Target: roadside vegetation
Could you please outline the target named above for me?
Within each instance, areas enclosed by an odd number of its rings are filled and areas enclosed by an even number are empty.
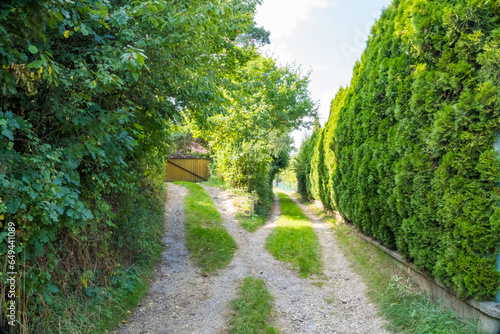
[[[216,187],[227,191],[233,194],[234,196],[232,201],[238,212],[236,213],[235,218],[244,229],[250,232],[254,232],[266,223],[267,212],[255,213],[255,197],[243,190],[229,187],[220,176],[211,176],[208,181],[202,182],[205,185],[211,187]]]
[[[226,184],[222,178],[215,175],[211,175],[207,181],[201,182],[201,184],[211,187],[216,187],[224,190],[228,188]]]
[[[322,268],[320,250],[320,246],[315,232],[310,221],[302,211],[300,207],[285,193],[278,192],[281,210],[281,215],[278,220],[275,227],[266,240],[266,249],[278,260],[291,263],[294,268],[298,268],[301,277],[306,278],[312,274],[322,274]]]
[[[267,215],[262,213],[260,214],[246,215],[242,213],[237,213],[235,218],[236,218],[241,226],[246,230],[250,232],[254,232],[258,230],[259,228],[265,224],[267,217]]]
[[[235,314],[230,321],[230,334],[246,334],[263,333],[267,334],[278,333],[276,329],[268,324],[273,308],[273,297],[268,291],[263,280],[253,277],[247,277],[244,280],[238,292],[238,298],[232,301],[231,306]]]
[[[196,265],[201,269],[203,274],[213,273],[217,273],[217,269],[223,268],[229,264],[234,255],[236,243],[223,226],[220,214],[215,207],[208,193],[199,184],[188,182],[174,182],[187,188],[189,192],[185,199],[184,205],[185,209],[186,245],[190,253],[190,257]]]
[[[26,327],[26,333],[103,333],[128,317],[129,311],[139,303],[147,292],[150,281],[154,274],[153,270],[160,259],[163,246],[162,239],[164,231],[163,206],[166,195],[166,186],[159,182],[154,189],[150,183],[149,188],[143,189],[144,196],[137,197],[134,205],[131,209],[134,213],[124,216],[117,227],[117,235],[115,240],[108,241],[109,249],[120,249],[118,258],[121,263],[112,264],[117,258],[105,259],[111,252],[97,253],[98,259],[109,266],[103,269],[87,270],[78,274],[58,273],[54,275],[56,279],[66,282],[61,287],[58,294],[51,296],[48,303],[52,306],[47,308],[41,299],[29,300],[25,303],[34,303],[34,308],[28,316],[32,316]],[[63,262],[63,266],[88,266],[92,258],[83,250],[77,248],[67,254],[68,258]],[[124,231],[134,231],[128,234]],[[148,222],[147,226],[141,222]],[[124,248],[125,243],[130,246]],[[73,276],[75,281],[70,281]]]
[[[380,312],[387,321],[387,328],[397,333],[410,334],[430,333],[435,334],[479,334],[484,333],[477,329],[477,323],[461,319],[454,311],[431,299],[426,293],[422,291],[399,269],[391,258],[382,251],[368,244],[359,237],[359,233],[356,228],[347,224],[337,222],[334,218],[327,216],[318,208],[314,205],[309,206],[324,220],[330,222],[339,243],[341,249],[357,273],[361,275],[367,287],[370,299],[377,305]]]

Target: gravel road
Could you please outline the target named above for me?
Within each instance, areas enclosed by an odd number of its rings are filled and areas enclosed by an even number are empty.
[[[276,260],[264,249],[265,239],[273,228],[280,213],[277,197],[265,225],[253,234],[242,229],[234,218],[236,210],[232,203],[232,195],[219,189],[204,186],[222,216],[224,225],[239,246],[229,267],[219,271],[219,276],[205,277],[190,263],[184,241],[184,219],[183,202],[188,190],[169,182],[167,203],[165,210],[166,232],[164,241],[168,246],[163,253],[162,259],[147,295],[140,306],[135,309],[129,322],[115,333],[186,333],[207,334],[228,332],[226,324],[231,315],[229,304],[236,296],[238,286],[242,279],[250,275],[263,279],[270,292],[275,298],[275,311],[273,325],[282,333],[388,333],[383,327],[383,320],[378,316],[375,308],[366,297],[365,288],[359,276],[352,271],[349,264],[342,254],[328,225],[324,224],[304,206],[298,203],[311,220],[322,247],[322,259],[325,265],[323,276],[312,279],[301,279],[296,271],[290,270],[289,265]]]

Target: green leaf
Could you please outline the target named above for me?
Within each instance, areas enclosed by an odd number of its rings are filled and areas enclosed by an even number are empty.
[[[37,47],[33,45],[30,45],[28,49],[32,54],[35,54],[39,52],[37,51],[39,51]]]
[[[38,59],[40,60],[37,60],[29,64],[28,63],[28,68],[34,68],[38,69],[43,65],[42,60]]]

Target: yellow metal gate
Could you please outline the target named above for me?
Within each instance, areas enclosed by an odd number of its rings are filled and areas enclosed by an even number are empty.
[[[208,180],[209,176],[209,159],[203,158],[174,159],[173,159],[167,159],[166,168],[166,178],[167,182],[180,181],[199,182]]]

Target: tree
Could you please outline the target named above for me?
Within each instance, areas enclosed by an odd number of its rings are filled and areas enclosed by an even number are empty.
[[[15,222],[18,235],[23,241],[15,248],[27,269],[22,275],[27,287],[22,293],[34,318],[49,305],[67,280],[78,289],[79,276],[88,270],[95,273],[99,284],[106,282],[112,268],[122,261],[138,261],[159,244],[143,222],[137,222],[130,213],[152,214],[153,209],[139,205],[154,198],[158,205],[164,156],[168,151],[175,124],[185,117],[193,118],[203,128],[207,118],[223,112],[230,102],[224,89],[228,87],[230,73],[235,72],[252,54],[236,45],[238,36],[249,33],[253,26],[253,12],[258,1],[244,0],[220,1],[189,0],[185,1],[118,1],[92,0],[63,2],[54,0],[36,1],[4,1],[0,5],[0,153],[0,218]],[[0,251],[6,253],[6,243],[2,242]],[[85,261],[76,260],[76,254],[81,254]],[[68,278],[64,280],[54,279],[54,275]],[[144,234],[151,238],[142,242]]]
[[[302,76],[301,71],[290,66],[279,67],[273,59],[255,54],[251,61],[237,71],[233,78],[231,89],[226,91],[231,103],[226,112],[209,118],[207,127],[203,129],[196,123],[191,123],[191,127],[197,128],[198,134],[207,138],[215,152],[218,170],[229,184],[257,194],[260,208],[265,211],[269,208],[272,197],[272,180],[277,172],[287,166],[291,148],[290,131],[304,125],[306,118],[315,115],[316,109],[315,104],[310,98],[308,88],[308,75]]]

